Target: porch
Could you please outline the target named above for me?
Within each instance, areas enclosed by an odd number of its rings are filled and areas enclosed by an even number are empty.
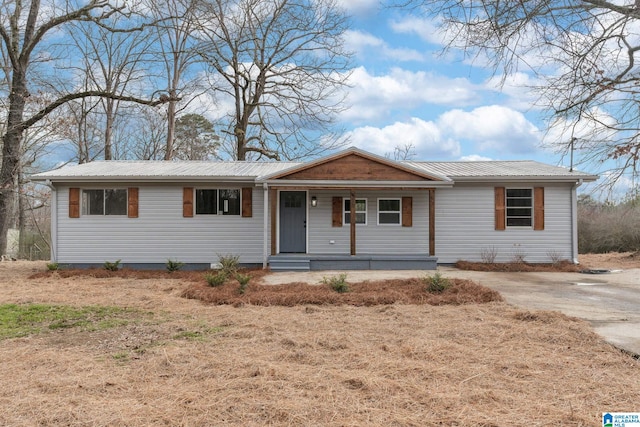
[[[364,254],[352,255],[330,254],[278,254],[269,256],[268,261],[271,271],[311,271],[334,270],[435,270],[437,266],[437,257],[425,255],[416,255],[412,254],[396,255]]]

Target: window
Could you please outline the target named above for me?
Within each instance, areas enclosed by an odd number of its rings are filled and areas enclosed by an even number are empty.
[[[229,189],[225,190],[221,189],[222,190],[218,190],[219,195],[219,199],[220,213],[223,215],[240,215],[240,191],[236,189],[230,190]]]
[[[196,189],[196,214],[201,215],[240,215],[241,211],[240,206],[240,190],[236,189]]]
[[[532,227],[533,209],[533,202],[532,189],[506,189],[506,226],[523,227]]]
[[[355,215],[356,213],[355,222],[357,224],[367,224],[367,199],[356,199],[355,208]],[[349,198],[343,199],[344,211],[344,224],[349,224],[351,216],[351,204]]]
[[[378,199],[378,225],[401,225],[401,199]]]
[[[200,215],[209,214],[217,215],[217,190],[205,189],[196,189],[196,214]]]
[[[127,215],[127,189],[101,189],[99,190],[83,190],[82,195],[82,211],[83,215]]]

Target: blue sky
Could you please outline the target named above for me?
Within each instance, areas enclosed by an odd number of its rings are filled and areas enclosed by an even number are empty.
[[[351,77],[348,99],[350,108],[341,115],[342,124],[348,128],[351,144],[382,155],[393,152],[396,145],[413,144],[416,160],[502,160],[531,159],[553,164],[568,164],[568,160],[552,150],[542,148],[545,128],[540,120],[541,112],[532,105],[535,97],[516,82],[526,83],[531,77],[523,73],[509,77],[502,89],[497,83],[499,76],[494,76],[491,69],[464,59],[461,52],[443,52],[443,41],[435,30],[435,25],[425,17],[401,9],[380,9],[377,0],[343,0],[344,5],[354,16],[352,28],[347,36],[348,46],[355,54],[354,61],[356,67]]]

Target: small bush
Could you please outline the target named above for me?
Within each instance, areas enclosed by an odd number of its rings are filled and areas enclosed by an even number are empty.
[[[49,262],[51,263],[47,263],[47,269],[50,271],[56,271],[60,269],[59,263],[55,262]]]
[[[512,253],[512,257],[511,262],[517,264],[523,264],[527,255],[519,246],[515,247]]]
[[[172,272],[179,271],[184,265],[184,263],[176,260],[167,259],[166,268],[168,272]]]
[[[547,255],[550,259],[552,264],[556,265],[560,264],[563,260],[563,258],[560,252],[555,250],[549,250],[548,252],[547,250]]]
[[[335,291],[339,293],[344,293],[349,292],[349,286],[346,281],[347,275],[346,273],[342,273],[336,276],[327,277],[323,277],[322,283],[328,285]]]
[[[480,254],[482,262],[487,264],[491,264],[495,263],[495,262],[498,252],[497,248],[495,246],[491,246],[489,247],[485,247],[481,248]]]
[[[105,261],[103,265],[105,270],[112,271],[118,271],[119,269],[120,264],[121,260],[119,259],[113,262],[107,261]]]
[[[238,290],[240,294],[244,294],[251,278],[251,276],[247,274],[236,273],[235,278],[239,283],[239,288]]]
[[[223,285],[226,281],[228,277],[224,272],[221,271],[215,274],[207,274],[206,273],[205,278],[210,287],[215,287]]]
[[[219,262],[220,268],[222,272],[229,276],[233,276],[237,271],[239,267],[239,261],[240,255],[218,255]]]
[[[449,279],[444,277],[437,271],[433,276],[427,276],[422,278],[422,281],[425,283],[427,292],[432,293],[440,293],[447,289],[452,285]]]

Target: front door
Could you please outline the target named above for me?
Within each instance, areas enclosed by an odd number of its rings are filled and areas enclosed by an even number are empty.
[[[280,245],[280,253],[306,253],[306,192],[302,191],[282,191],[280,194],[280,225],[279,229]]]

